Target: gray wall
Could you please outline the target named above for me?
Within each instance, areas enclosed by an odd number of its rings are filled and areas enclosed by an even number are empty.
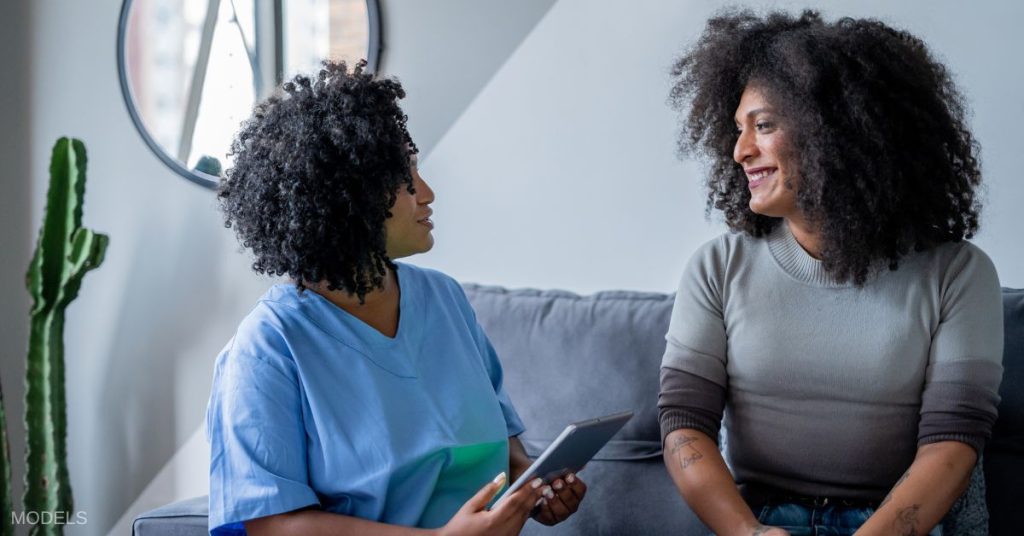
[[[668,65],[684,44],[697,37],[715,1],[504,0],[382,0],[386,25],[385,71],[400,76],[410,95],[405,104],[413,134],[424,151],[423,172],[436,191],[437,249],[414,261],[444,269],[462,280],[587,291],[614,287],[670,291],[692,249],[723,229],[704,219],[699,165],[674,158],[675,117],[665,104]],[[0,148],[4,193],[0,229],[4,260],[0,274],[0,366],[12,421],[17,429],[27,301],[20,283],[46,187],[46,164],[53,141],[62,134],[81,137],[89,147],[90,165],[85,224],[112,237],[106,263],[86,277],[80,298],[69,308],[67,331],[70,464],[77,508],[88,513],[89,523],[68,534],[104,534],[202,421],[214,356],[269,281],[248,274],[247,261],[215,214],[212,195],[170,173],[151,155],[131,125],[119,92],[113,53],[120,0],[5,0],[0,8],[0,41],[4,74],[0,81],[0,121],[7,127]],[[1014,1],[989,2],[966,9],[955,1],[861,2],[854,5],[836,0],[821,3],[830,14],[878,15],[922,35],[957,75],[974,108],[973,124],[982,144],[990,201],[979,243],[993,257],[1005,284],[1024,287],[1024,255],[1014,209],[1024,201],[1024,182],[1017,180],[1013,129],[1024,121],[1024,74],[1018,54],[1024,43],[1013,24],[1024,16],[1024,6]],[[205,474],[204,459],[185,459],[178,475]]]
[[[24,282],[33,237],[29,220],[29,203],[33,193],[29,159],[31,144],[30,104],[30,42],[31,28],[29,0],[0,1],[0,95],[0,121],[5,131],[0,140],[0,186],[3,190],[0,200],[0,316],[0,377],[7,420],[12,463],[12,477],[15,496],[21,496],[24,441],[22,430],[24,361],[27,344],[29,299]]]

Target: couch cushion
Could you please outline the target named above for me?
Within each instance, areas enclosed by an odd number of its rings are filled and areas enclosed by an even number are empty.
[[[1024,289],[1003,289],[1004,323],[1004,371],[1000,391],[999,415],[993,429],[993,435],[985,450],[985,474],[988,490],[987,495],[990,514],[990,530],[993,535],[1019,534],[1024,522],[1024,510],[1019,507],[1018,494],[1024,481]]]
[[[468,297],[504,365],[506,389],[527,427],[522,439],[530,454],[537,455],[570,423],[624,410],[633,410],[634,417],[615,438],[595,459],[627,460],[659,457],[661,448],[657,404],[660,364],[673,300],[671,295],[617,291],[584,296],[562,291],[514,290],[465,284]]]

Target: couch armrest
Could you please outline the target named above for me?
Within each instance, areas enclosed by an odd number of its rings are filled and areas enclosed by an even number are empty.
[[[165,505],[142,514],[133,521],[133,536],[205,536],[209,534],[208,523],[208,496],[201,496]]]

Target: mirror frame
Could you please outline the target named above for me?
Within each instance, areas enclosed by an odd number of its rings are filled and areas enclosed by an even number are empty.
[[[148,147],[163,163],[180,176],[198,185],[211,190],[216,190],[219,184],[220,178],[200,171],[189,170],[184,164],[178,161],[156,142],[147,130],[137,109],[125,66],[126,62],[124,46],[127,32],[127,25],[133,0],[123,0],[118,25],[116,52],[118,74],[122,96],[134,126]],[[368,28],[367,69],[371,72],[376,72],[379,65],[380,55],[383,48],[380,14],[379,0],[365,0],[367,6]],[[276,2],[282,2],[287,0],[270,0]]]

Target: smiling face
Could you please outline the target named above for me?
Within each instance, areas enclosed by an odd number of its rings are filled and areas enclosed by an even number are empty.
[[[734,117],[738,135],[733,154],[734,160],[742,166],[747,177],[751,196],[749,207],[755,213],[767,216],[791,219],[799,216],[800,211],[797,203],[796,190],[798,179],[796,166],[792,161],[789,140],[779,116],[756,87],[748,85],[743,93]],[[790,185],[786,184],[788,178]]]
[[[434,226],[430,218],[433,211],[428,205],[434,201],[434,193],[420,175],[418,171],[416,155],[412,155],[410,171],[413,179],[412,186],[416,193],[410,193],[404,185],[399,188],[394,205],[390,208],[391,216],[384,221],[386,253],[391,260],[429,251],[435,242],[431,233]]]

